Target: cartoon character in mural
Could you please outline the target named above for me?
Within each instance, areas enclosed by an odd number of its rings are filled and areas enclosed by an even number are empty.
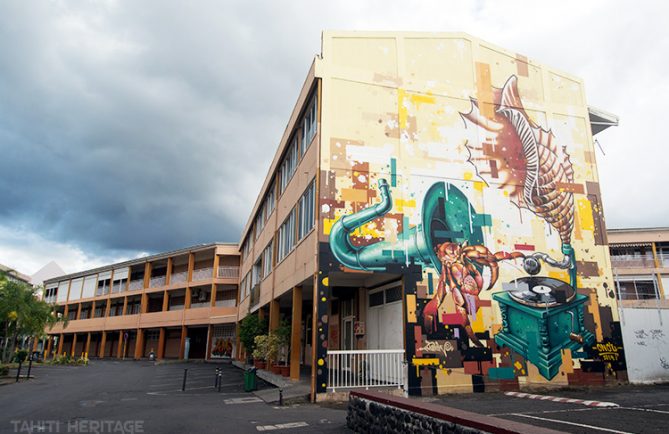
[[[491,289],[497,281],[499,273],[499,261],[525,257],[521,252],[501,252],[493,253],[486,247],[482,245],[469,246],[466,241],[461,244],[449,242],[442,243],[436,249],[436,253],[441,263],[441,272],[439,282],[434,296],[426,305],[423,310],[424,329],[430,334],[437,328],[439,308],[447,295],[451,294],[457,310],[462,317],[462,324],[471,340],[477,346],[482,347],[483,345],[472,330],[470,323],[469,316],[475,316],[479,305],[479,294],[484,285],[484,278],[476,265],[490,267],[490,281],[486,289]]]

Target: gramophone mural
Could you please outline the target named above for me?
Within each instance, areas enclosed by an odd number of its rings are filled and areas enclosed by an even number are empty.
[[[329,91],[338,94],[341,101],[366,101],[334,108],[360,114],[331,126],[321,161],[320,196],[322,235],[319,257],[322,282],[333,272],[377,273],[403,276],[404,336],[410,395],[519,388],[524,383],[582,384],[625,380],[624,356],[612,364],[598,356],[597,343],[613,342],[618,348],[622,346],[611,277],[590,132],[585,121],[588,111],[581,97],[559,93],[582,89],[571,82],[546,81],[553,74],[515,60],[510,68],[500,53],[496,61],[474,62],[475,87],[470,87],[466,70],[461,76],[449,69],[442,71],[451,80],[440,95],[397,88],[390,91],[335,81]],[[322,286],[323,306],[319,305],[319,318],[327,319],[327,293]],[[319,330],[327,336],[327,322],[321,321]],[[418,87],[414,78],[406,78],[407,86]],[[503,68],[516,69],[516,73],[500,74]],[[452,82],[464,83],[457,90]]]

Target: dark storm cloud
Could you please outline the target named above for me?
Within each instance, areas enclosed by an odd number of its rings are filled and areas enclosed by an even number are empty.
[[[313,55],[319,50],[317,37],[308,46],[294,45],[295,57],[277,52],[277,45],[296,42],[276,37],[269,11],[212,2],[207,15],[183,2],[160,2],[133,3],[9,3],[0,17],[0,135],[2,145],[0,189],[0,223],[16,224],[53,239],[94,249],[133,250],[159,250],[216,240],[237,241]],[[254,28],[247,17],[266,24],[264,29]]]
[[[598,135],[606,156],[596,151],[607,222],[611,227],[668,225],[669,204],[661,190],[669,183],[662,132],[669,89],[666,84],[668,33],[664,30],[667,7],[662,1],[640,8],[636,3],[605,0],[549,2],[519,1],[448,2],[427,0],[415,3],[383,0],[325,2],[227,1],[33,1],[18,0],[0,2],[0,260],[35,270],[53,257],[72,270],[104,263],[116,258],[217,240],[237,241],[314,55],[320,52],[320,31],[326,29],[464,31],[585,79],[588,102],[621,116],[621,126]]]

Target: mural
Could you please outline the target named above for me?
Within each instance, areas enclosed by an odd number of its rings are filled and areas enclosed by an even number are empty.
[[[423,41],[406,55],[404,80],[376,74],[367,85],[335,78],[324,82],[323,118],[350,105],[349,117],[323,129],[332,135],[323,138],[319,205],[321,209],[319,302],[318,391],[324,391],[327,379],[326,358],[330,289],[335,273],[381,273],[400,276],[403,280],[406,354],[409,368],[409,393],[419,395],[465,391],[513,389],[523,384],[601,383],[626,379],[624,357],[613,357],[605,349],[623,350],[615,300],[610,291],[611,277],[592,143],[581,85],[498,49],[487,62],[470,60],[474,81],[462,65],[441,69],[442,81],[431,71],[431,80],[419,80],[427,73],[409,59],[428,56],[436,49],[434,43]],[[441,50],[440,56],[451,51],[465,57],[483,53],[483,43],[464,39],[479,46],[478,51],[454,37],[454,44]],[[328,91],[338,95],[328,107]]]

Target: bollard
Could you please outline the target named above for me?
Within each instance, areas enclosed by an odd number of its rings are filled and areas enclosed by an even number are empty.
[[[184,372],[182,387],[182,391],[185,391],[186,388],[187,374],[188,369],[186,368],[185,367]]]
[[[282,388],[279,388],[279,406],[283,406],[283,399]]]
[[[30,378],[31,370],[33,359],[32,354],[29,359],[28,373],[27,374],[26,379],[28,379]]]
[[[215,382],[214,387],[216,388],[218,386],[219,382],[219,368],[216,368],[215,377]]]
[[[219,394],[221,390],[221,385],[222,381],[221,376],[222,378],[222,372],[219,371],[218,376],[218,390]]]
[[[16,378],[16,382],[19,382],[20,375],[22,364],[22,363],[20,360],[19,363]]]

